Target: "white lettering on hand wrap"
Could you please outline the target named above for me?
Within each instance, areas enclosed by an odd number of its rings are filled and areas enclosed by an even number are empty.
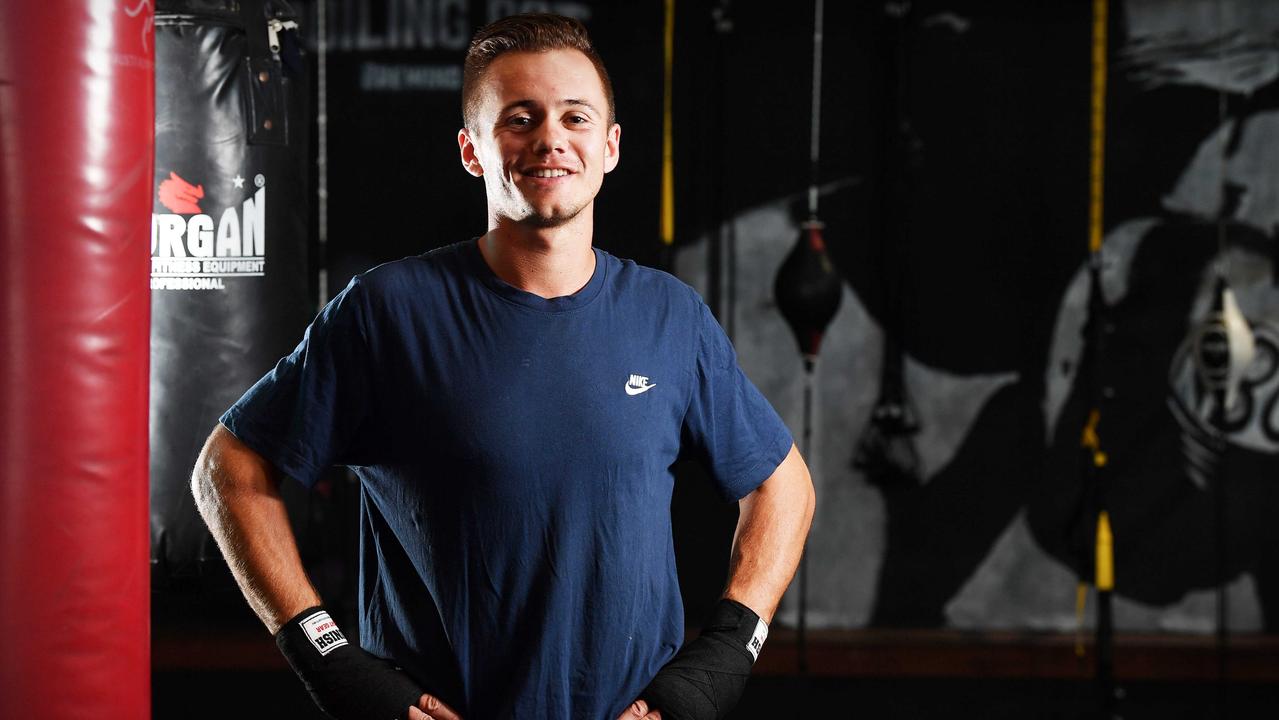
[[[768,627],[762,619],[759,619],[751,640],[747,645],[747,649],[752,655],[754,660],[758,660],[759,654],[768,635]]]
[[[326,611],[320,611],[302,619],[299,623],[308,639],[320,654],[324,656],[336,649],[349,643]]]

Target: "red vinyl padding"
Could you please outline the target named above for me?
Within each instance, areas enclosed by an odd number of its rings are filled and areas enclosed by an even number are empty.
[[[151,0],[41,0],[0,2],[0,334],[0,666],[0,718],[81,718],[134,720],[150,718],[149,640],[148,423],[149,252],[154,120],[153,7]]]

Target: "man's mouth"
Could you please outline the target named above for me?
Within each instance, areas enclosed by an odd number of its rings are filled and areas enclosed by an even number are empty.
[[[524,174],[530,177],[547,178],[561,177],[572,173],[569,170],[561,168],[532,168],[525,171]]]

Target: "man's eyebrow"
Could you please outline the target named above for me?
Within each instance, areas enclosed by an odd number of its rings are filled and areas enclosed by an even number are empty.
[[[590,102],[582,99],[568,98],[561,101],[561,105],[581,106],[586,108],[599,115],[599,110]]]
[[[513,110],[521,107],[530,108],[536,106],[536,103],[530,99],[521,99],[509,103],[502,107],[499,112],[499,116],[504,115]]]
[[[505,115],[513,110],[520,108],[532,109],[538,107],[539,103],[531,99],[520,99],[511,102],[502,107],[499,112],[499,116]],[[584,107],[598,115],[600,114],[599,110],[590,102],[584,99],[570,98],[566,98],[557,102],[558,105],[563,105],[579,107]]]

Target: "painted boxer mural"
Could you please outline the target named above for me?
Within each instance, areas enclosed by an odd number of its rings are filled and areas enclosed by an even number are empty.
[[[810,542],[809,625],[1072,629],[1076,626],[1074,587],[1092,526],[1084,522],[1081,435],[1089,407],[1085,380],[1096,351],[1086,341],[1089,288],[1086,264],[1089,7],[994,11],[978,3],[917,2],[903,18],[865,10],[843,51],[850,66],[868,64],[879,79],[847,92],[852,112],[872,118],[844,122],[877,138],[878,114],[893,109],[885,68],[909,80],[902,109],[910,115],[909,214],[902,228],[885,228],[882,189],[893,157],[878,156],[854,135],[843,140],[867,151],[828,175],[828,244],[849,286],[819,363],[814,472],[821,501]],[[1110,392],[1103,425],[1116,549],[1116,616],[1119,630],[1210,632],[1215,626],[1215,586],[1225,582],[1230,631],[1279,628],[1274,560],[1276,489],[1279,366],[1276,355],[1279,300],[1272,269],[1279,212],[1279,82],[1279,7],[1259,2],[1134,2],[1112,2],[1103,288],[1109,306],[1100,371]],[[767,294],[768,282],[798,227],[794,197],[752,204],[731,220],[738,262],[735,338],[744,365],[791,424],[799,422],[799,364]],[[1218,277],[1225,278],[1251,328],[1256,348],[1230,412],[1214,418],[1212,396],[1198,379],[1193,340],[1210,313]],[[879,464],[853,468],[884,395],[900,397],[919,427],[886,445]],[[679,272],[697,284],[705,278],[703,247],[692,245],[680,256]]]

